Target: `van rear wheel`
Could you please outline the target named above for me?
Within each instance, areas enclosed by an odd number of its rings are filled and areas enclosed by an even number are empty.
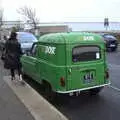
[[[90,95],[95,95],[99,94],[99,93],[103,88],[104,87],[100,87],[98,88],[94,88],[90,90]]]
[[[45,94],[45,98],[50,101],[53,101],[55,99],[56,95],[56,94],[52,89],[51,85],[49,83],[45,82],[43,84]]]

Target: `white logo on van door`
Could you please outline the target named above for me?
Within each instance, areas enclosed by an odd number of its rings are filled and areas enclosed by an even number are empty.
[[[48,54],[46,53],[51,54],[55,54],[55,51],[56,47],[46,46],[45,47],[45,53]]]
[[[94,40],[94,37],[92,36],[84,36],[83,38],[85,41]]]

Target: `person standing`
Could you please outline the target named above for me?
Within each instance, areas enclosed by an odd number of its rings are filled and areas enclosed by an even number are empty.
[[[21,69],[22,65],[20,61],[20,58],[22,54],[21,46],[17,39],[17,34],[16,32],[12,32],[9,39],[6,41],[5,46],[5,53],[4,66],[6,69],[10,69],[11,77],[12,82],[14,79],[15,81],[15,70],[17,70],[19,76],[19,80],[22,81],[22,73]]]
[[[7,41],[7,36],[5,34],[3,38],[4,38],[4,41]]]
[[[4,39],[2,43],[1,52],[1,60],[4,60],[5,54],[5,44],[7,40],[7,38],[4,34],[4,38],[3,36]]]

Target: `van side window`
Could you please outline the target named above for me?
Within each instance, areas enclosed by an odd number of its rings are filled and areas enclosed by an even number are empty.
[[[91,61],[100,59],[100,48],[97,46],[76,46],[78,47],[74,47],[72,51],[72,61],[75,62],[87,61]]]
[[[36,43],[32,48],[31,55],[34,56],[36,55],[36,52],[37,48],[36,50],[37,46]]]

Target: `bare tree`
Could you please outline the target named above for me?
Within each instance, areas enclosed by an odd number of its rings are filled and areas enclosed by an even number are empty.
[[[0,29],[2,27],[3,23],[3,9],[0,9]]]
[[[19,13],[27,18],[27,23],[35,29],[37,28],[37,24],[39,23],[39,20],[36,15],[36,10],[30,7],[25,6],[21,8],[19,8],[18,13]]]

